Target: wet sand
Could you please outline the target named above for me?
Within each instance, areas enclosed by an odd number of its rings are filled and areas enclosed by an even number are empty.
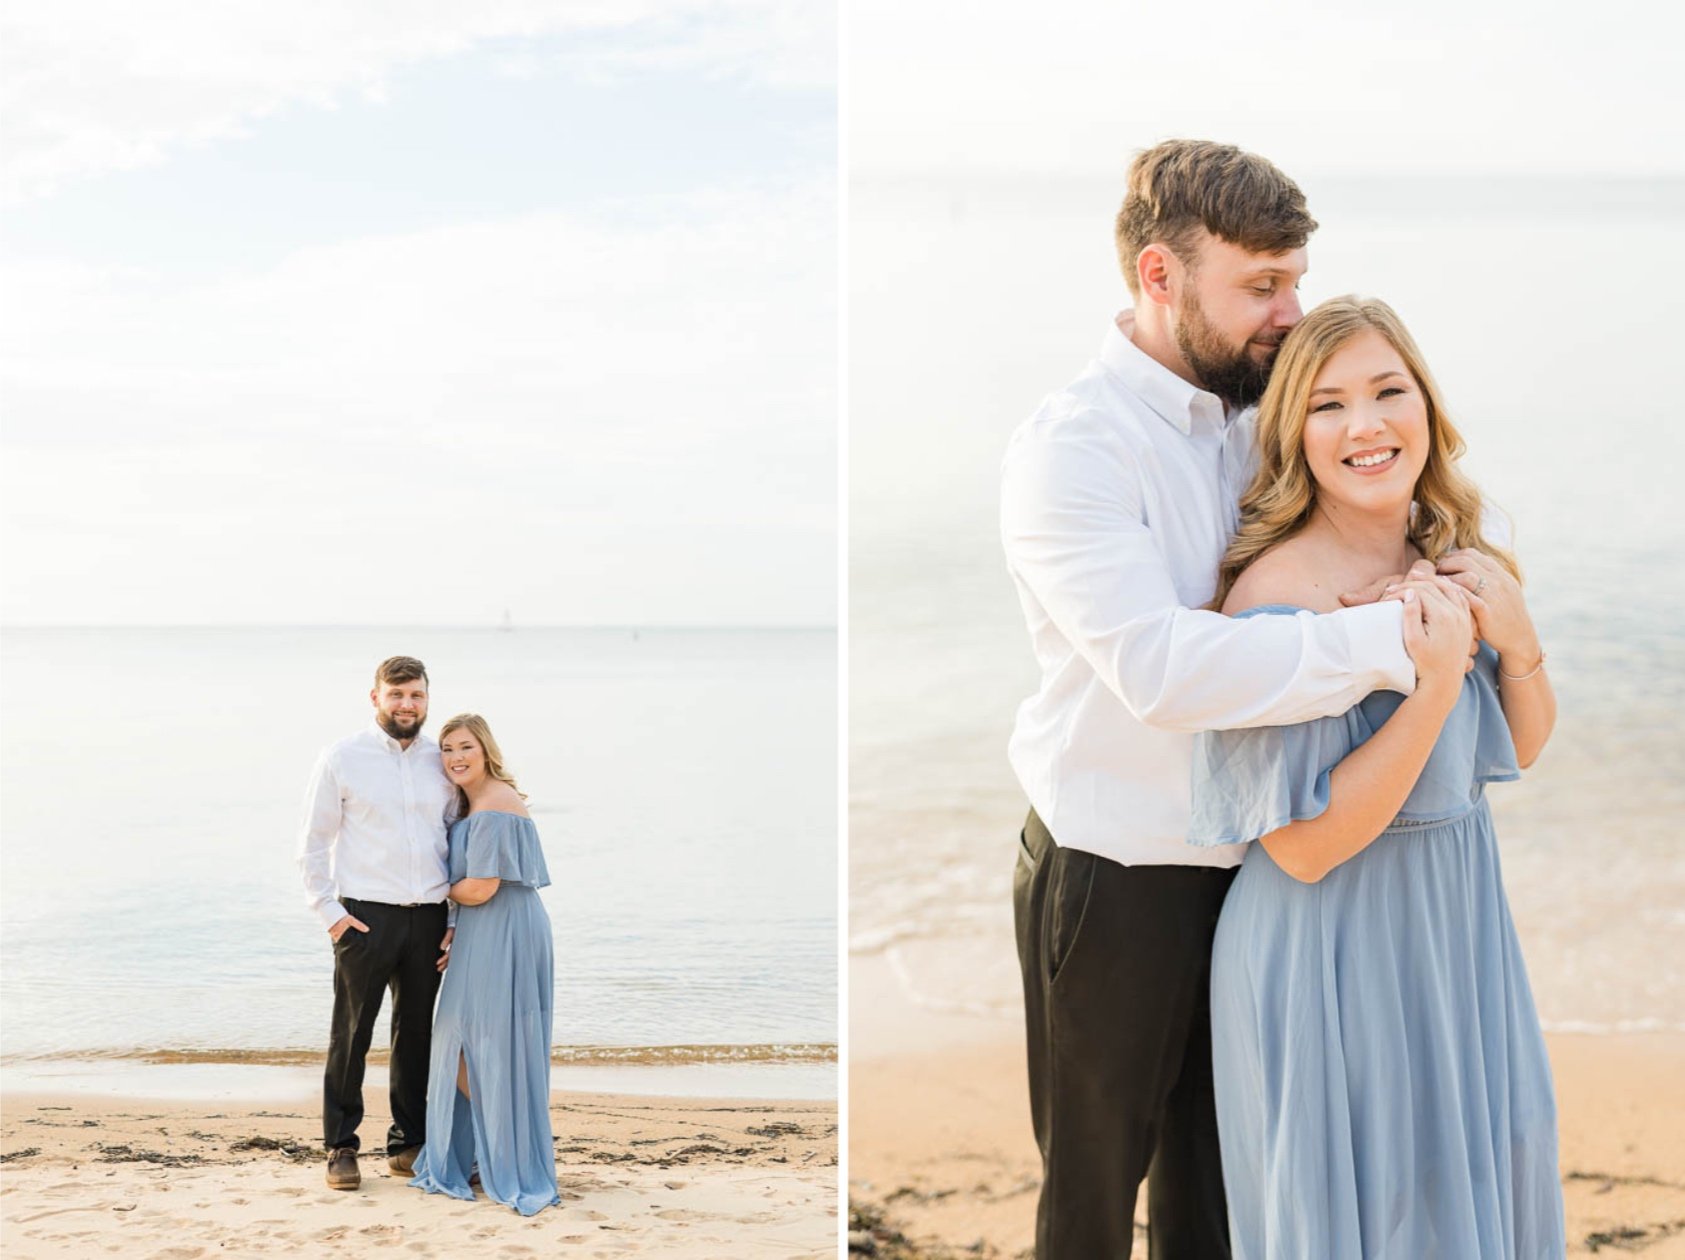
[[[957,1015],[932,1015],[896,998],[890,976],[868,958],[851,960],[850,1126],[849,1193],[854,1237],[874,1231],[878,1257],[1030,1257],[1040,1170],[1029,1119],[1022,1030],[1016,1021]],[[1559,1106],[1561,1156],[1571,1255],[1641,1255],[1650,1260],[1685,1257],[1685,1033],[1548,1036]],[[1144,1194],[1139,1203],[1134,1260],[1145,1260]]]

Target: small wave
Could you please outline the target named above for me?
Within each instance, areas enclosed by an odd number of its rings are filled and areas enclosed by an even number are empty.
[[[552,1049],[552,1063],[559,1065],[677,1066],[719,1064],[760,1064],[771,1065],[826,1064],[838,1062],[837,1045],[826,1043],[759,1043],[738,1045],[691,1044],[660,1046],[562,1046]],[[10,1063],[58,1060],[139,1062],[153,1065],[228,1064],[263,1066],[319,1066],[325,1061],[326,1049],[166,1048],[122,1048],[8,1056],[2,1061]],[[389,1062],[387,1049],[371,1047],[366,1061],[375,1065]]]
[[[742,1045],[682,1045],[647,1047],[606,1047],[600,1046],[558,1047],[553,1051],[552,1062],[573,1065],[594,1064],[679,1065],[733,1063],[792,1064],[822,1064],[838,1062],[838,1047],[829,1043],[770,1043]]]
[[[1603,1036],[1650,1033],[1674,1033],[1685,1032],[1685,1022],[1646,1017],[1638,1019],[1627,1019],[1605,1022],[1562,1020],[1542,1020],[1543,1030],[1548,1033],[1594,1035]]]
[[[927,929],[904,925],[892,925],[871,929],[864,929],[851,934],[848,943],[849,955],[869,955],[881,953],[902,942],[920,939],[934,934]]]
[[[890,948],[885,955],[894,976],[904,995],[912,1004],[934,1013],[971,1015],[992,1018],[1007,1017],[1021,1013],[1022,1007],[1013,1001],[1003,998],[994,1001],[986,997],[954,998],[938,996],[925,990],[913,976],[898,950]]]

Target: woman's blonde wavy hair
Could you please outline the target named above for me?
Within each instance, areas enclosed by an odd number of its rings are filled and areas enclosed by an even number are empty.
[[[478,714],[464,713],[451,717],[440,730],[438,741],[441,745],[452,731],[464,728],[483,750],[488,776],[507,784],[525,800],[527,795],[521,792],[514,777],[504,766],[502,752],[485,719]],[[466,794],[460,787],[455,787],[458,817],[467,816],[469,804]]]
[[[1483,500],[1475,484],[1456,466],[1466,447],[1446,410],[1437,385],[1408,331],[1392,308],[1380,300],[1347,295],[1325,301],[1302,319],[1285,339],[1260,406],[1256,430],[1259,465],[1253,481],[1240,500],[1240,525],[1220,565],[1216,595],[1209,607],[1220,610],[1241,573],[1267,551],[1297,534],[1308,523],[1316,502],[1317,487],[1304,455],[1303,438],[1314,380],[1328,360],[1354,337],[1370,329],[1381,334],[1401,357],[1425,399],[1430,442],[1427,459],[1414,491],[1408,538],[1427,559],[1436,561],[1453,548],[1475,548],[1493,557],[1520,581],[1520,568],[1511,553],[1486,539],[1481,530]]]

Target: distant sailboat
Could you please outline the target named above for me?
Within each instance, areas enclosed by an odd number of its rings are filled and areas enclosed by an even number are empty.
[[[515,628],[510,611],[507,607],[503,612],[501,623],[499,629],[505,632],[512,632]]]

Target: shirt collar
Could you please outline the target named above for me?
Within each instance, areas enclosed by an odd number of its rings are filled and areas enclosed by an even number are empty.
[[[1204,417],[1221,430],[1229,418],[1226,408],[1217,396],[1188,382],[1136,346],[1130,338],[1134,328],[1134,312],[1125,310],[1109,327],[1099,355],[1099,362],[1155,413],[1185,435],[1190,435],[1194,420]]]
[[[413,752],[420,746],[427,737],[420,733],[412,740],[407,750],[398,740],[390,736],[380,725],[377,720],[371,719],[366,733],[382,747],[390,751],[403,755]]]

